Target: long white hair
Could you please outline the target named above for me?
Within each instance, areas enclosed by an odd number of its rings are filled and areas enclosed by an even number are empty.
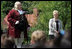
[[[16,1],[14,5],[14,8],[12,9],[18,10],[18,6],[16,5],[21,4],[21,2],[17,1]]]

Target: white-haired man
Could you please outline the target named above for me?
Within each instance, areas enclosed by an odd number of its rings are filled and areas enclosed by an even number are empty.
[[[25,17],[22,18],[24,18],[24,22],[22,23],[24,23],[24,27],[21,28],[25,28],[24,29],[23,33],[24,31],[24,37],[26,41],[28,41],[27,28],[28,27],[29,27],[28,23],[23,10],[22,11],[22,6],[21,2],[17,1],[16,3],[15,1],[14,8],[12,8],[12,11],[11,9],[7,16],[9,17],[7,19],[9,23],[9,29],[8,27],[9,32],[9,36],[13,37],[14,38],[16,39],[14,40],[18,42],[14,42],[17,44],[15,45],[18,45],[21,32],[21,30],[17,28],[15,28],[16,25],[20,23],[20,19],[21,15]],[[22,41],[21,39],[20,43]]]

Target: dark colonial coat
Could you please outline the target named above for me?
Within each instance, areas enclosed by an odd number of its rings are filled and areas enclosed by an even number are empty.
[[[20,15],[18,11],[13,9],[9,11],[11,12],[8,13],[8,19],[7,19],[9,23],[9,29],[8,27],[9,31],[9,36],[16,37],[14,38],[19,38],[21,33],[21,31],[20,30],[15,28],[15,22],[20,20]],[[27,33],[27,29],[28,25],[27,19],[24,19],[27,21],[25,23],[27,27],[23,29],[25,29],[26,31],[26,35]],[[24,32],[25,32],[25,31],[24,30]]]

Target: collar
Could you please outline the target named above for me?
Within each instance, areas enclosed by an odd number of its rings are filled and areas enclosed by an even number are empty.
[[[53,19],[55,23],[55,18],[53,18]],[[59,19],[56,20],[59,21]]]
[[[24,12],[25,11],[19,10],[18,11],[21,16]]]

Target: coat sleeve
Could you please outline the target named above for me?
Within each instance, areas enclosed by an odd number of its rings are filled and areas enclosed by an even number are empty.
[[[6,18],[5,16],[4,20],[7,24],[8,26],[9,24],[8,20],[7,22],[8,17],[6,14]]]
[[[12,26],[15,25],[16,20],[13,18],[11,17],[14,17],[13,13],[14,15],[14,10],[11,10],[8,14],[8,20],[7,18],[8,21]]]
[[[26,16],[26,15],[23,15],[27,26],[27,28],[31,26],[29,24]]]
[[[60,29],[64,29],[62,27],[62,21],[60,19]]]
[[[49,30],[54,31],[55,31],[55,30],[52,25],[53,21],[52,23],[52,19],[50,19],[49,22]]]

